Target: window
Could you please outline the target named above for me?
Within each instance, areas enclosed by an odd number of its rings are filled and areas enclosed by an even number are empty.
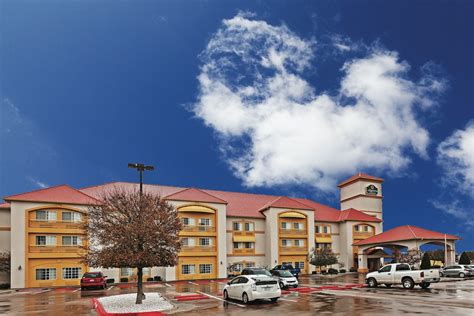
[[[193,264],[184,264],[181,266],[182,270],[182,274],[194,274],[195,272],[195,265]]]
[[[323,232],[326,234],[330,234],[331,232],[330,226],[324,226],[323,228]]]
[[[304,269],[304,262],[295,262],[295,268]]]
[[[254,223],[248,223],[250,222],[246,223],[245,224],[245,231],[251,232],[249,231],[254,231]]]
[[[244,245],[245,243],[245,248],[249,249],[253,249],[254,247],[254,243],[252,242],[245,242]]]
[[[234,249],[238,249],[243,248],[243,244],[238,242],[233,242],[233,247]]]
[[[41,269],[36,269],[36,280],[56,280],[56,269],[54,268],[39,268]]]
[[[304,247],[304,240],[298,239],[294,241],[294,245],[297,247]]]
[[[282,262],[282,266],[292,266],[292,262]]]
[[[331,243],[316,243],[316,248],[319,249],[330,249],[331,247]]]
[[[303,230],[303,223],[293,223],[293,228],[296,230]]]
[[[195,245],[195,239],[193,238],[183,238],[181,239],[182,245],[182,246],[189,247],[194,247]]]
[[[181,217],[181,221],[184,226],[193,226],[194,224],[195,223],[193,218],[187,218],[183,217],[182,219]]]
[[[246,267],[249,268],[255,267],[255,263],[253,262],[246,262]]]
[[[127,268],[127,267],[125,268],[120,268],[120,275],[124,277],[132,276],[133,274],[133,269],[131,268]]]
[[[359,225],[355,225],[354,228],[355,231],[358,232],[360,231],[360,226]]]
[[[199,266],[199,270],[201,274],[208,274],[212,272],[212,264],[200,264]]]
[[[62,245],[65,246],[77,246],[82,244],[81,239],[79,236],[62,236]]]
[[[142,269],[143,275],[149,275],[147,276],[151,275],[151,268],[144,268]]]
[[[291,240],[289,240],[283,239],[282,241],[282,245],[283,247],[287,247],[291,246],[292,242],[291,244]]]
[[[290,223],[285,222],[281,222],[281,228],[284,229],[289,229],[289,225]]]
[[[200,224],[202,226],[211,226],[211,219],[207,218],[201,218],[200,221],[199,225]]]
[[[81,220],[81,213],[69,211],[63,211],[62,214],[62,221],[75,222],[80,222]]]
[[[209,238],[199,238],[199,245],[202,246],[211,246],[212,244],[212,240]]]
[[[387,265],[389,266],[386,266],[379,270],[381,272],[390,272],[391,270],[391,266]]]
[[[321,232],[321,226],[315,226],[315,232],[318,234],[322,233]]]
[[[240,222],[234,222],[233,225],[233,230],[236,231],[240,231],[242,230],[242,226]]]
[[[81,272],[81,268],[79,267],[70,267],[66,268],[62,268],[62,279],[79,279],[82,273]]]
[[[406,271],[410,270],[410,266],[407,264],[400,264],[396,266],[396,271]]]
[[[56,211],[52,211],[41,210],[37,211],[36,212],[36,220],[41,221],[56,221],[57,217]]]
[[[36,236],[35,239],[35,244],[39,246],[55,246],[56,244],[56,236]]]

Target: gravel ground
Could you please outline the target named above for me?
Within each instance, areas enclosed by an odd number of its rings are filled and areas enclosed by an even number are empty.
[[[173,309],[173,305],[170,303],[158,293],[145,293],[146,299],[140,304],[135,304],[136,298],[136,293],[134,294],[127,294],[102,297],[98,299],[106,311],[110,313],[128,313],[139,312],[162,311]]]

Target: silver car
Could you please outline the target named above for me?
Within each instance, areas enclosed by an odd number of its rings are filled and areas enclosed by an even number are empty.
[[[282,289],[286,287],[291,287],[295,288],[298,287],[298,279],[295,277],[293,275],[289,270],[272,270],[271,272],[273,277],[277,279],[280,287]]]
[[[449,276],[454,277],[458,277],[463,278],[469,276],[474,276],[474,269],[472,268],[468,265],[453,265],[440,269],[440,276],[444,276],[447,277]]]

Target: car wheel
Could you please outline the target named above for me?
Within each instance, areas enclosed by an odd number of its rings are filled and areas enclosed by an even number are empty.
[[[103,286],[104,291],[107,287],[107,285],[105,283]]]
[[[444,274],[441,272],[439,273],[440,277],[444,277]]]
[[[85,287],[81,287],[81,291],[84,291],[85,289]]]
[[[415,285],[413,280],[411,278],[407,277],[402,280],[402,284],[405,289],[413,289],[414,285]]]
[[[420,285],[421,288],[426,289],[430,286],[430,283],[426,282],[422,282]]]
[[[284,284],[281,282],[279,283],[280,289],[283,289],[284,288]]]
[[[277,303],[278,298],[279,297],[275,298],[271,298],[271,302],[275,303],[276,301]]]
[[[227,290],[224,290],[223,292],[223,296],[224,300],[228,300],[229,299]]]
[[[292,286],[295,288],[296,288],[299,286],[297,285]]]
[[[384,285],[388,288],[391,288],[392,284],[386,284]]]
[[[462,272],[460,272],[459,275],[460,278],[464,278],[465,276],[466,275]]]
[[[368,286],[371,288],[376,288],[377,286],[377,282],[375,278],[369,278],[367,282]]]
[[[248,304],[249,303],[249,299],[247,293],[243,293],[242,298],[242,300],[244,304]]]

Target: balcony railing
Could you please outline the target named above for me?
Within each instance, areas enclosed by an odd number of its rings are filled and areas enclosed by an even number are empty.
[[[216,250],[217,249],[213,246],[182,246],[181,248],[181,252],[215,252]]]
[[[316,232],[315,237],[320,238],[331,238],[331,234],[329,233],[317,233]]]
[[[238,231],[234,230],[233,233],[234,236],[255,236],[255,231]]]
[[[279,231],[280,235],[295,235],[302,236],[307,235],[307,230],[293,229],[286,229],[280,228]]]
[[[255,254],[255,249],[253,248],[234,248],[233,250],[233,254],[249,255],[254,254]]]
[[[375,235],[374,232],[360,232],[354,231],[353,234],[353,238],[356,239],[365,239],[367,238]]]
[[[196,225],[184,225],[182,231],[187,232],[215,232],[215,226]]]
[[[298,252],[305,253],[308,251],[306,246],[285,246],[281,246],[279,249],[280,253],[291,253]]]
[[[83,251],[83,249],[79,248],[82,246],[75,246],[77,245],[71,246],[60,246],[62,245],[54,246],[33,245],[29,245],[29,252],[34,253],[77,253]]]
[[[36,228],[51,228],[80,229],[83,222],[79,221],[76,222],[72,221],[54,221],[40,220],[33,219],[29,220],[29,227]]]

